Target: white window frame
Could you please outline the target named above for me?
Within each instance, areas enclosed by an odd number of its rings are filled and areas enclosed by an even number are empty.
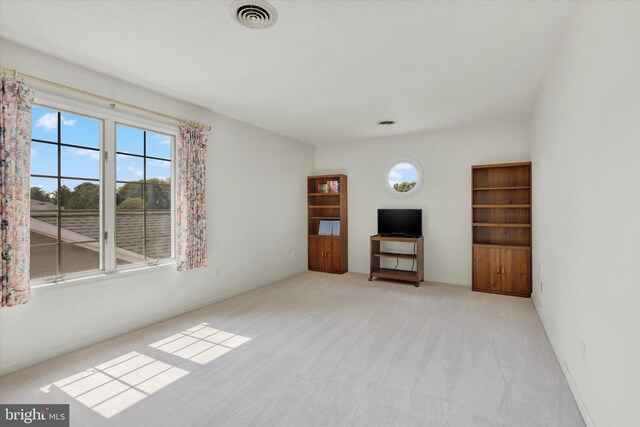
[[[179,130],[176,124],[152,119],[129,112],[124,112],[69,98],[50,93],[38,91],[32,104],[42,107],[96,119],[101,121],[101,130],[100,201],[100,248],[101,252],[100,269],[66,274],[62,279],[51,282],[52,277],[37,278],[30,281],[31,287],[40,287],[88,280],[117,273],[138,272],[169,265],[175,266],[176,231],[175,226],[176,178],[176,148]],[[121,266],[116,265],[116,184],[116,138],[115,130],[117,124],[138,128],[147,131],[165,134],[173,138],[171,153],[171,258],[163,259],[156,263],[147,261]]]

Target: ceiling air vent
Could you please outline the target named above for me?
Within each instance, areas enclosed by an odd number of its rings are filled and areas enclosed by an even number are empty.
[[[261,0],[236,0],[231,5],[230,10],[231,16],[241,24],[252,29],[264,29],[270,27],[276,23],[277,19],[277,12],[273,6],[265,1]]]

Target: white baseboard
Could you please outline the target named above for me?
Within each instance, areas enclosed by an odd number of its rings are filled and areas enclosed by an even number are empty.
[[[425,281],[428,282],[433,282],[437,283],[454,285],[471,287],[471,283],[470,282],[453,279],[444,278],[432,277],[425,276]]]
[[[40,353],[0,366],[0,377],[16,371],[100,342],[123,334],[128,333],[171,318],[184,314],[215,303],[258,288],[293,276],[301,273],[306,270],[300,270],[269,279],[202,301],[159,314],[139,321],[126,326],[112,329],[58,346]]]
[[[585,423],[587,427],[597,427],[591,416],[586,404],[568,367],[560,351],[555,339],[547,327],[548,322],[546,322],[542,312],[539,310],[537,305],[539,304],[535,298],[532,298],[532,302],[538,316],[548,339],[566,379]]]

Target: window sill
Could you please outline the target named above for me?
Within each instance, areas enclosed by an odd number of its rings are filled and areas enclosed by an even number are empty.
[[[63,288],[90,283],[94,283],[121,278],[129,277],[154,272],[170,270],[176,271],[176,259],[171,259],[152,266],[144,264],[134,265],[108,272],[103,271],[99,271],[83,273],[68,276],[61,280],[54,282],[47,282],[46,279],[38,279],[32,280],[30,284],[32,290],[37,290],[49,288]]]

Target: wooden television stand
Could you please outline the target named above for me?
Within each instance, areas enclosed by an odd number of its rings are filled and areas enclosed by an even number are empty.
[[[374,277],[384,279],[390,279],[411,282],[417,287],[424,279],[424,240],[423,236],[412,238],[374,235],[370,237],[370,274],[369,281],[372,281]],[[416,271],[400,270],[385,268],[381,268],[381,257],[415,260]],[[381,242],[392,242],[409,243],[413,244],[413,253],[403,253],[385,252],[381,251]]]

